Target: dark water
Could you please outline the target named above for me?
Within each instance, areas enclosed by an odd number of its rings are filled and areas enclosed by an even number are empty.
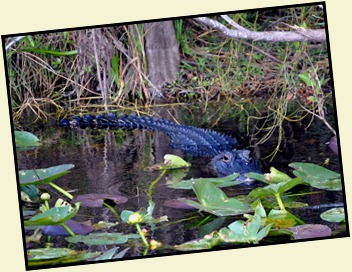
[[[43,145],[35,150],[17,153],[18,164],[19,170],[45,168],[62,164],[74,164],[75,166],[71,173],[60,178],[57,184],[66,189],[73,190],[72,195],[95,193],[123,195],[129,199],[127,203],[116,206],[118,213],[126,209],[136,211],[143,207],[147,208],[149,197],[147,192],[151,183],[159,176],[160,172],[152,172],[147,169],[152,165],[162,162],[164,154],[175,154],[188,159],[192,164],[185,178],[198,177],[206,177],[211,174],[205,169],[208,161],[204,159],[189,158],[178,150],[171,149],[168,144],[168,138],[161,133],[141,131],[121,131],[65,129],[49,126],[43,128],[33,128],[32,132],[40,138]],[[321,164],[328,158],[330,162],[324,166],[337,172],[341,172],[338,156],[331,152],[326,143],[332,135],[320,121],[314,121],[307,130],[305,123],[285,123],[284,128],[285,132],[283,141],[277,154],[272,161],[264,158],[262,162],[264,172],[271,166],[289,174],[292,170],[287,165],[292,162],[309,162]],[[164,202],[183,197],[194,197],[194,192],[187,190],[180,190],[170,189],[166,184],[171,177],[167,175],[158,182],[153,190],[152,198],[156,205],[154,212],[155,217],[167,215],[169,219],[168,225],[150,231],[151,237],[160,241],[167,245],[180,244],[204,235],[203,230],[195,226],[207,216],[192,210],[169,208]],[[322,191],[316,190],[320,193],[297,198],[297,200],[308,203],[310,207],[290,210],[307,223],[317,224],[322,223],[330,227],[341,235],[340,225],[323,222],[318,216],[324,211],[336,206],[343,206],[343,193]],[[206,118],[196,111],[192,114],[180,109],[177,113],[181,118],[183,124],[189,124],[202,127],[212,127],[212,129],[238,137],[243,146],[247,146],[249,142],[244,130],[245,124],[238,119],[224,118],[222,122],[217,122],[215,126],[212,118]],[[118,221],[107,208],[86,208],[82,207],[74,220],[79,221],[85,221],[89,220],[93,223],[104,221],[114,222]],[[269,140],[259,147],[260,153],[263,158],[272,152],[278,142],[275,133]],[[230,187],[223,190],[230,196],[247,194],[258,183],[254,183],[248,187]],[[136,231],[125,224],[121,224],[110,230],[127,233]],[[128,257],[141,256],[142,248],[135,247],[128,251]],[[237,219],[233,218],[218,218],[219,228]],[[56,192],[51,190],[54,199],[61,196]],[[61,239],[54,239],[58,244],[63,243]],[[108,249],[110,247],[102,247],[97,250]],[[88,248],[80,245],[76,247]],[[91,250],[98,249],[93,246]]]

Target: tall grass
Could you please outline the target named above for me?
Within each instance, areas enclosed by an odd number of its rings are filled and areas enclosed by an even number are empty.
[[[230,105],[244,110],[241,102],[247,101],[254,106],[261,100],[267,112],[246,113],[248,122],[257,121],[257,126],[247,128],[253,135],[253,145],[263,143],[275,132],[280,135],[277,149],[273,151],[273,155],[278,151],[282,138],[282,127],[284,122],[298,122],[307,116],[318,117],[313,114],[317,109],[323,110],[322,102],[330,95],[330,71],[326,44],[296,43],[275,43],[253,42],[225,38],[217,32],[203,27],[191,19],[176,19],[174,24],[181,55],[181,63],[177,80],[164,86],[163,92],[169,103],[200,102],[205,111],[211,101],[231,101]],[[144,44],[144,33],[143,24],[134,24],[104,28],[31,35],[20,41],[7,52],[7,64],[14,117],[17,121],[26,113],[31,112],[39,119],[62,116],[64,114],[126,110],[139,111],[150,108],[154,102],[149,90],[152,85],[148,78],[147,62]],[[268,30],[288,30],[287,25],[315,28],[324,26],[323,12],[314,6],[232,14],[231,18],[246,28],[257,31]],[[299,95],[312,87],[301,79],[303,74],[312,72],[324,79],[321,93],[314,98]],[[295,110],[289,110],[292,103],[296,104]]]

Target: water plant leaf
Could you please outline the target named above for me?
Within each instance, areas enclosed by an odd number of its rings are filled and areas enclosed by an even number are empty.
[[[225,187],[237,185],[243,183],[240,181],[235,180],[239,177],[239,174],[235,173],[224,177],[214,178],[203,178],[183,180],[179,182],[171,184],[167,186],[174,189],[192,189],[193,187],[192,183],[196,180],[205,181],[213,183],[215,185],[220,188]]]
[[[104,203],[105,200],[111,200],[116,204],[120,204],[124,203],[128,201],[128,198],[125,197],[120,195],[108,194],[84,194],[76,196],[73,202],[80,202],[82,206],[89,207],[102,207]]]
[[[121,244],[125,244],[130,239],[137,239],[141,237],[137,234],[133,234],[113,233],[91,233],[87,235],[78,235],[65,238],[68,242],[73,243],[83,243],[90,246],[95,245],[104,245]]]
[[[222,240],[218,233],[218,232],[215,231],[208,235],[207,235],[203,238],[192,240],[179,245],[175,245],[174,247],[176,250],[183,251],[202,250],[206,249],[210,249],[221,244]]]
[[[142,208],[137,212],[136,212],[128,210],[124,210],[122,211],[120,216],[122,220],[123,221],[127,223],[131,224],[130,220],[131,220],[130,216],[134,214],[135,214],[137,219],[138,215],[140,217],[136,223],[142,223],[151,224],[163,222],[168,221],[168,217],[166,216],[162,216],[158,218],[154,218],[151,213],[149,209],[148,213],[144,208]]]
[[[36,202],[39,200],[40,196],[38,188],[34,185],[29,185],[27,186],[22,186],[20,187],[21,191],[21,200],[28,202]]]
[[[268,174],[266,174],[266,179],[270,184],[275,183],[287,182],[291,180],[292,180],[292,178],[286,174],[278,170],[274,167],[271,167],[270,169],[270,173]]]
[[[314,238],[326,237],[331,236],[332,231],[328,226],[319,224],[306,224],[304,225],[296,226],[288,228],[293,234],[294,239],[296,240]]]
[[[20,185],[29,185],[33,184],[36,185],[44,183],[49,183],[58,178],[70,172],[68,170],[72,169],[75,166],[72,164],[63,164],[61,165],[55,166],[47,168],[42,169],[30,170],[20,170],[19,173],[19,177]]]
[[[123,221],[127,223],[129,219],[130,215],[131,215],[135,212],[133,211],[127,210],[123,210],[120,215],[120,216],[122,220]]]
[[[339,223],[345,221],[345,214],[344,207],[337,207],[339,208],[334,208],[326,211],[321,214],[320,217],[324,220],[330,222],[334,222]]]
[[[335,172],[318,165],[310,163],[303,163],[296,162],[288,165],[295,169],[293,172],[295,176],[303,178],[305,182],[306,182],[311,186],[320,189],[332,190],[335,191],[342,190],[341,175]]]
[[[283,195],[282,197],[281,195],[282,201],[283,203],[286,208],[298,208],[307,207],[308,205],[307,203],[296,201],[293,199],[292,199],[293,197],[287,195]],[[275,197],[273,196],[267,196],[269,197],[261,198],[261,200],[263,205],[268,209],[272,209],[277,207],[277,201]]]
[[[245,174],[246,177],[260,181],[261,181],[267,184],[272,184],[277,183],[286,182],[292,179],[291,177],[284,173],[278,170],[274,167],[271,167],[270,169],[270,173],[261,174],[255,173],[249,173]]]
[[[101,253],[97,252],[78,251],[66,248],[52,248],[45,248],[31,249],[27,250],[28,262],[28,266],[32,267],[36,266],[49,265],[64,263],[70,263],[77,262],[85,260],[96,257]]]
[[[80,205],[80,203],[76,203],[74,206],[69,204],[65,202],[64,204],[60,206],[56,206],[47,210],[46,210],[40,214],[34,216],[28,220],[25,220],[24,223],[25,226],[36,226],[57,225],[61,225],[76,215],[79,209]]]
[[[266,175],[268,174],[260,174],[252,172],[248,173],[246,173],[245,176],[251,179],[261,181],[268,184],[269,183],[267,179],[266,180]]]
[[[40,145],[39,140],[35,135],[29,132],[23,131],[15,131],[14,133],[15,137],[15,141],[16,147],[18,150],[26,150],[31,148],[36,147]]]
[[[164,157],[164,162],[162,166],[162,169],[171,169],[186,168],[191,166],[191,164],[187,162],[180,157],[175,155],[170,154],[166,154]]]
[[[127,252],[130,248],[125,248],[125,249],[116,254],[113,258],[114,259],[119,259],[124,257]]]
[[[228,198],[224,192],[215,185],[205,180],[194,180],[192,184],[193,188],[199,202],[200,203],[190,200],[183,199],[179,201],[181,201],[200,210],[213,214],[217,216],[222,216],[235,215],[242,214],[251,210],[251,207],[246,203],[239,200],[235,198]]]
[[[238,220],[232,223],[228,227],[222,228],[219,232],[223,241],[229,243],[258,243],[262,238],[266,237],[271,228],[273,224],[271,223],[267,225],[263,228],[261,228],[261,217],[258,215],[254,215],[253,217],[245,222],[241,220]]]
[[[113,257],[116,253],[119,248],[120,247],[114,247],[110,249],[105,252],[101,255],[94,259],[96,261],[105,260],[109,260],[113,258]]]
[[[260,188],[256,188],[252,190],[249,194],[249,197],[257,197],[261,198],[271,196],[269,195],[281,194],[287,191],[300,184],[304,184],[305,183],[303,179],[301,178],[294,178],[283,182],[270,184],[264,187]]]
[[[76,234],[85,235],[94,231],[94,227],[89,225],[80,223],[71,219],[64,223]],[[65,228],[60,225],[50,225],[48,226],[44,226],[40,229],[42,229],[42,233],[46,235],[55,237],[56,236],[70,236],[70,235]]]
[[[195,208],[195,207],[187,205],[186,203],[182,202],[182,198],[178,199],[173,199],[167,200],[163,202],[163,206],[171,208],[179,209],[194,210]]]
[[[273,226],[276,228],[281,229],[285,229],[296,225],[297,223],[295,219],[289,212],[280,210],[272,209],[269,213],[267,219],[267,221],[273,223]]]

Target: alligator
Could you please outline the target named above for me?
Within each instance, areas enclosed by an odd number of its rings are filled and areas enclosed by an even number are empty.
[[[153,130],[161,132],[167,135],[170,139],[170,144],[172,148],[179,149],[188,154],[195,157],[206,157],[211,158],[210,167],[217,176],[221,177],[236,173],[240,174],[238,180],[245,181],[250,180],[244,176],[249,172],[261,173],[260,166],[258,160],[250,157],[250,151],[245,149],[241,150],[237,149],[238,145],[237,139],[221,133],[208,129],[200,128],[184,125],[180,125],[172,121],[149,116],[125,115],[116,116],[115,114],[111,113],[106,115],[100,114],[95,116],[87,114],[83,116],[74,116],[70,119],[64,119],[60,121],[59,126],[64,127],[107,129],[126,129],[131,130],[135,129],[148,130]]]

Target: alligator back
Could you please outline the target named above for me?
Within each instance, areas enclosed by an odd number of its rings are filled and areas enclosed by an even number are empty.
[[[110,114],[106,115],[99,115],[95,116],[89,115],[84,115],[83,117],[75,116],[70,120],[64,119],[60,121],[60,126],[66,127],[95,128],[124,129],[130,129],[153,130],[161,132],[169,136],[172,147],[179,149],[193,156],[208,157],[213,157],[225,151],[231,151],[237,147],[238,143],[236,139],[218,132],[212,130],[188,126],[180,125],[174,122],[154,117],[130,115],[125,115],[117,116],[114,114]]]

